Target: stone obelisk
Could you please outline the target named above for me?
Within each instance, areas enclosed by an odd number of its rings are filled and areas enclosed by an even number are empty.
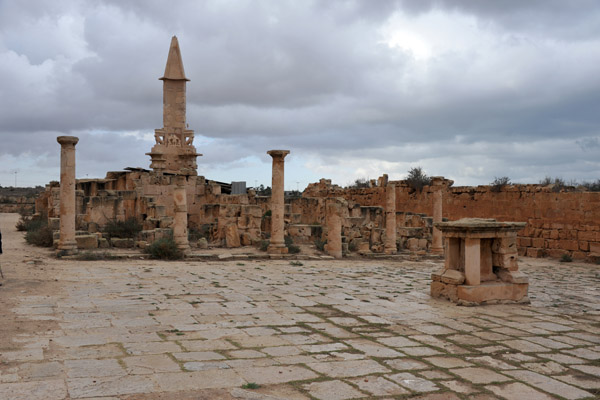
[[[196,157],[200,156],[193,145],[194,131],[188,129],[186,121],[186,84],[188,80],[185,75],[181,54],[177,37],[173,36],[165,69],[164,76],[158,79],[163,80],[163,128],[155,130],[155,144],[150,152],[151,162],[150,167],[157,172],[165,172],[186,175],[197,175]]]

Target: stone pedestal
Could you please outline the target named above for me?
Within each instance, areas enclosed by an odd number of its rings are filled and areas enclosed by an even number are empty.
[[[385,226],[385,231],[384,254],[397,254],[397,249],[396,212],[396,196],[395,194],[396,188],[394,184],[388,183],[386,190]]]
[[[75,238],[76,226],[76,200],[75,185],[76,187],[75,174],[76,161],[75,154],[75,146],[78,142],[79,138],[72,136],[58,136],[57,141],[61,146],[60,185],[60,235],[58,245],[58,251],[69,254],[77,251],[77,243]]]
[[[528,278],[518,271],[516,240],[517,232],[527,225],[523,222],[498,222],[492,219],[479,219],[473,218],[450,222],[435,223],[435,227],[439,228],[446,238],[445,266],[442,271],[432,274],[431,295],[435,297],[444,297],[458,303],[482,303],[492,301],[509,301],[522,302],[527,301],[528,283]]]
[[[173,228],[173,237],[178,249],[185,254],[189,253],[190,249],[188,238],[188,221],[186,185],[187,181],[185,176],[177,176],[175,179],[175,187],[173,191],[173,197],[175,213]]]
[[[270,205],[271,209],[271,233],[270,244],[267,250],[269,254],[285,254],[289,251],[285,245],[284,236],[284,158],[291,152],[288,150],[271,150],[267,152],[272,158],[272,180]]]
[[[335,200],[331,200],[326,206],[327,243],[325,245],[325,250],[329,255],[339,259],[343,257],[342,248],[342,233],[341,210],[340,204],[338,204]]]

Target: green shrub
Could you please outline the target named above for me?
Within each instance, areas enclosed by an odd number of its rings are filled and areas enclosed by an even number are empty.
[[[327,240],[325,239],[316,239],[314,242],[315,245],[318,251],[324,251],[325,249],[325,245],[327,242]]]
[[[259,249],[262,251],[267,251],[268,248],[270,244],[270,241],[268,240],[261,240],[261,241],[259,245]]]
[[[571,262],[573,261],[572,257],[568,254],[563,254],[560,260],[560,262]]]
[[[504,186],[508,185],[512,182],[510,182],[510,178],[506,176],[502,177],[495,177],[494,181],[490,183],[492,193],[493,192],[500,192]]]
[[[183,253],[178,249],[176,244],[173,239],[168,237],[159,239],[150,244],[146,249],[146,251],[152,259],[169,260],[175,260],[183,258]]]
[[[350,252],[354,252],[358,250],[358,246],[355,240],[348,242],[348,251]]]
[[[126,219],[125,221],[112,220],[108,222],[105,226],[103,231],[107,237],[112,238],[135,238],[141,231],[143,227],[139,220],[134,217]]]
[[[293,239],[289,236],[285,236],[284,238],[285,246],[287,247],[288,251],[289,252],[287,253],[294,254],[300,253],[301,250],[299,246],[295,245],[294,246]]]
[[[262,386],[254,382],[250,382],[243,385],[242,386],[243,389],[257,389],[261,387]]]
[[[369,186],[369,180],[365,178],[358,178],[351,184],[347,186],[347,188],[356,189],[368,188]]]
[[[19,220],[16,225],[16,229],[19,231],[23,231],[38,230],[43,226],[48,224],[48,219],[46,215],[29,216],[22,214]]]
[[[48,227],[47,223],[37,223],[32,226],[30,225],[25,236],[26,242],[30,244],[42,247],[53,247],[53,234],[52,230]]]
[[[424,186],[430,185],[432,179],[426,175],[421,167],[413,167],[408,172],[408,176],[406,180],[407,184],[412,188],[417,191],[421,192]]]

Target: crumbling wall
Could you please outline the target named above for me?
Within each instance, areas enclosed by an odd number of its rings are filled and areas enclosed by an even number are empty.
[[[587,259],[594,261],[600,259],[600,192],[564,191],[555,192],[553,188],[539,185],[509,185],[501,188],[496,188],[489,186],[463,187],[452,187],[443,193],[443,217],[452,220],[471,217],[480,218],[491,218],[501,221],[528,222],[527,226],[518,233],[517,243],[520,254],[535,257],[549,256],[560,257],[567,254],[576,259]],[[400,211],[432,215],[434,193],[429,186],[425,186],[422,191],[417,191],[409,187],[405,181],[396,181],[396,208]],[[364,206],[385,206],[385,191],[383,187],[374,186],[361,189],[343,189],[335,188],[330,192],[340,197],[354,201]],[[312,188],[311,195],[327,197],[327,181],[323,180]]]

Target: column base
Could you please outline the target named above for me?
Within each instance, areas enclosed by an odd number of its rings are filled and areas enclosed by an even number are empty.
[[[397,248],[393,247],[394,248],[384,248],[384,254],[389,255],[393,255],[397,254]]]
[[[283,244],[270,244],[267,249],[267,253],[270,254],[287,254],[288,252],[288,248]]]
[[[443,255],[444,253],[444,249],[443,247],[435,248],[437,247],[432,247],[430,250],[430,251],[432,254],[436,254]]]
[[[69,242],[71,241],[67,242],[59,243],[57,247],[56,253],[58,256],[73,255],[78,253],[77,241]]]

